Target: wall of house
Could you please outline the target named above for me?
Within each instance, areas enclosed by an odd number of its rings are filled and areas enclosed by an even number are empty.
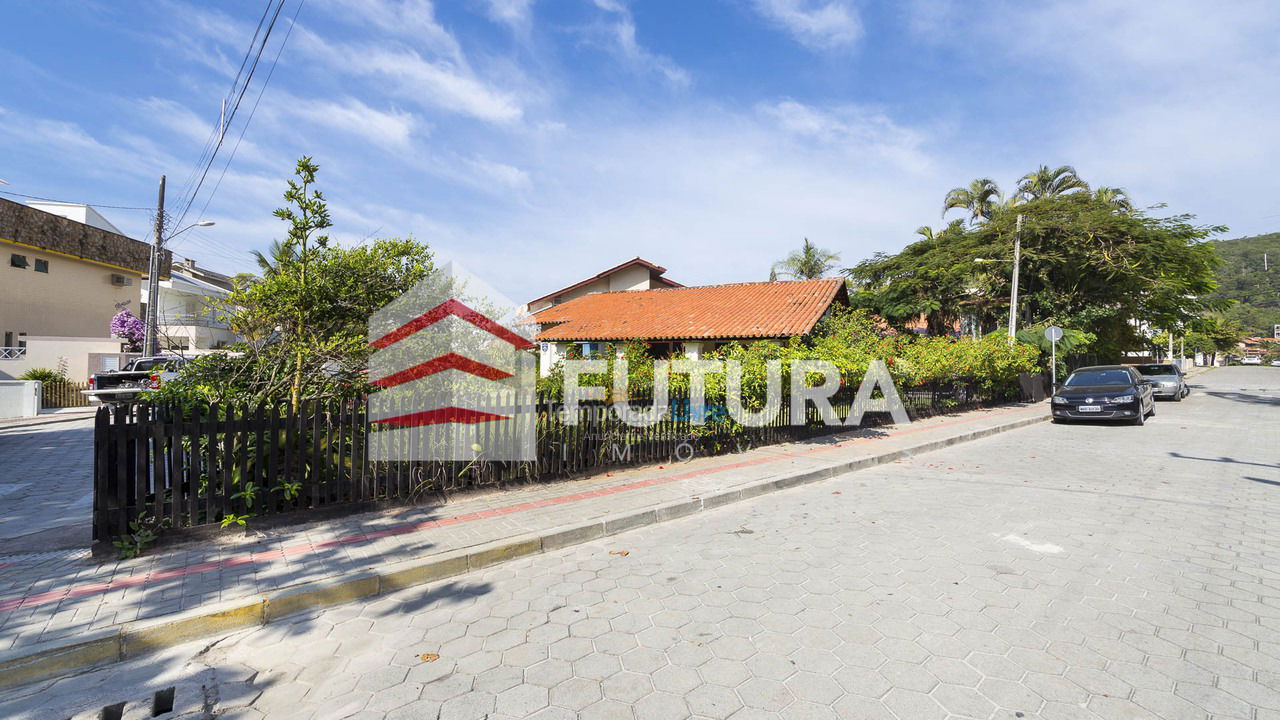
[[[62,337],[28,336],[25,357],[15,360],[0,360],[0,379],[15,379],[30,369],[42,368],[56,370],[65,365],[67,377],[78,383],[85,382],[93,373],[102,369],[91,362],[93,356],[100,354],[118,354],[122,343],[119,338],[102,337]]]
[[[150,256],[150,245],[106,230],[0,198],[0,239],[48,251],[53,254],[94,261],[108,265],[131,270],[141,274],[146,273]],[[172,257],[171,251],[161,250],[159,275],[162,279],[169,276]]]
[[[633,265],[610,275],[608,279],[610,292],[645,290],[652,289],[651,276],[651,271],[647,266]]]
[[[21,332],[29,336],[72,336],[99,338],[109,334],[109,322],[119,309],[127,307],[140,315],[137,293],[142,278],[139,273],[20,246],[0,239],[0,345],[4,344],[4,333],[13,333],[15,346]],[[29,266],[22,268],[10,266],[11,255],[24,256]],[[129,286],[112,285],[112,275],[123,275],[132,282]],[[36,272],[36,259],[48,262],[48,272]]]
[[[552,306],[592,293],[614,292],[648,290],[659,286],[652,282],[652,270],[643,266],[631,266],[583,286],[553,297],[534,302],[526,306],[526,312],[534,313]]]

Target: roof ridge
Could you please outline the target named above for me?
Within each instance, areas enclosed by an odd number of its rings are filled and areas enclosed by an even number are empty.
[[[651,292],[683,291],[752,285],[775,285],[813,283],[824,281],[836,281],[843,282],[843,278],[833,277],[823,277],[801,280],[750,281],[704,285],[686,285],[677,287],[650,288],[642,290],[628,290],[608,291],[591,293],[580,297]]]

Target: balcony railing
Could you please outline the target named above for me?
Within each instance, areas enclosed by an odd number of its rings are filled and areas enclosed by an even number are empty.
[[[7,360],[21,360],[25,358],[27,348],[23,347],[0,347],[0,361]]]
[[[190,326],[220,329],[227,329],[228,325],[215,317],[207,315],[191,313],[165,314],[159,315],[157,321],[160,326]]]

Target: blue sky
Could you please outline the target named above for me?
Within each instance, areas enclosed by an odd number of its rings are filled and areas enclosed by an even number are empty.
[[[193,207],[218,224],[175,239],[174,251],[226,272],[254,269],[247,253],[284,234],[272,214],[297,156],[308,153],[319,163],[339,242],[354,243],[372,236],[416,236],[517,299],[532,298],[637,255],[668,267],[670,276],[688,285],[765,279],[770,264],[808,237],[851,264],[877,251],[896,251],[924,224],[938,225],[946,189],[988,175],[1008,188],[1036,164],[1073,164],[1092,184],[1124,186],[1141,205],[1159,203],[1245,235],[1280,229],[1280,198],[1274,178],[1280,162],[1280,5],[1267,2],[1057,3],[813,0],[307,0],[238,151],[211,198],[221,160]],[[168,174],[171,208],[183,194],[266,1],[199,3],[159,1],[6,3],[6,42],[0,56],[0,175],[7,191],[103,205],[152,205],[159,174]],[[147,236],[147,212],[102,208],[104,214],[133,237]],[[299,0],[289,0],[260,72],[265,73]],[[247,104],[229,134],[231,145],[247,115]]]

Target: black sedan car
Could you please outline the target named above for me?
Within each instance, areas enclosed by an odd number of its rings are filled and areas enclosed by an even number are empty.
[[[1124,420],[1137,425],[1144,425],[1146,417],[1154,415],[1155,405],[1153,384],[1132,367],[1114,365],[1086,367],[1076,370],[1052,396],[1052,416],[1054,422],[1082,419]]]

